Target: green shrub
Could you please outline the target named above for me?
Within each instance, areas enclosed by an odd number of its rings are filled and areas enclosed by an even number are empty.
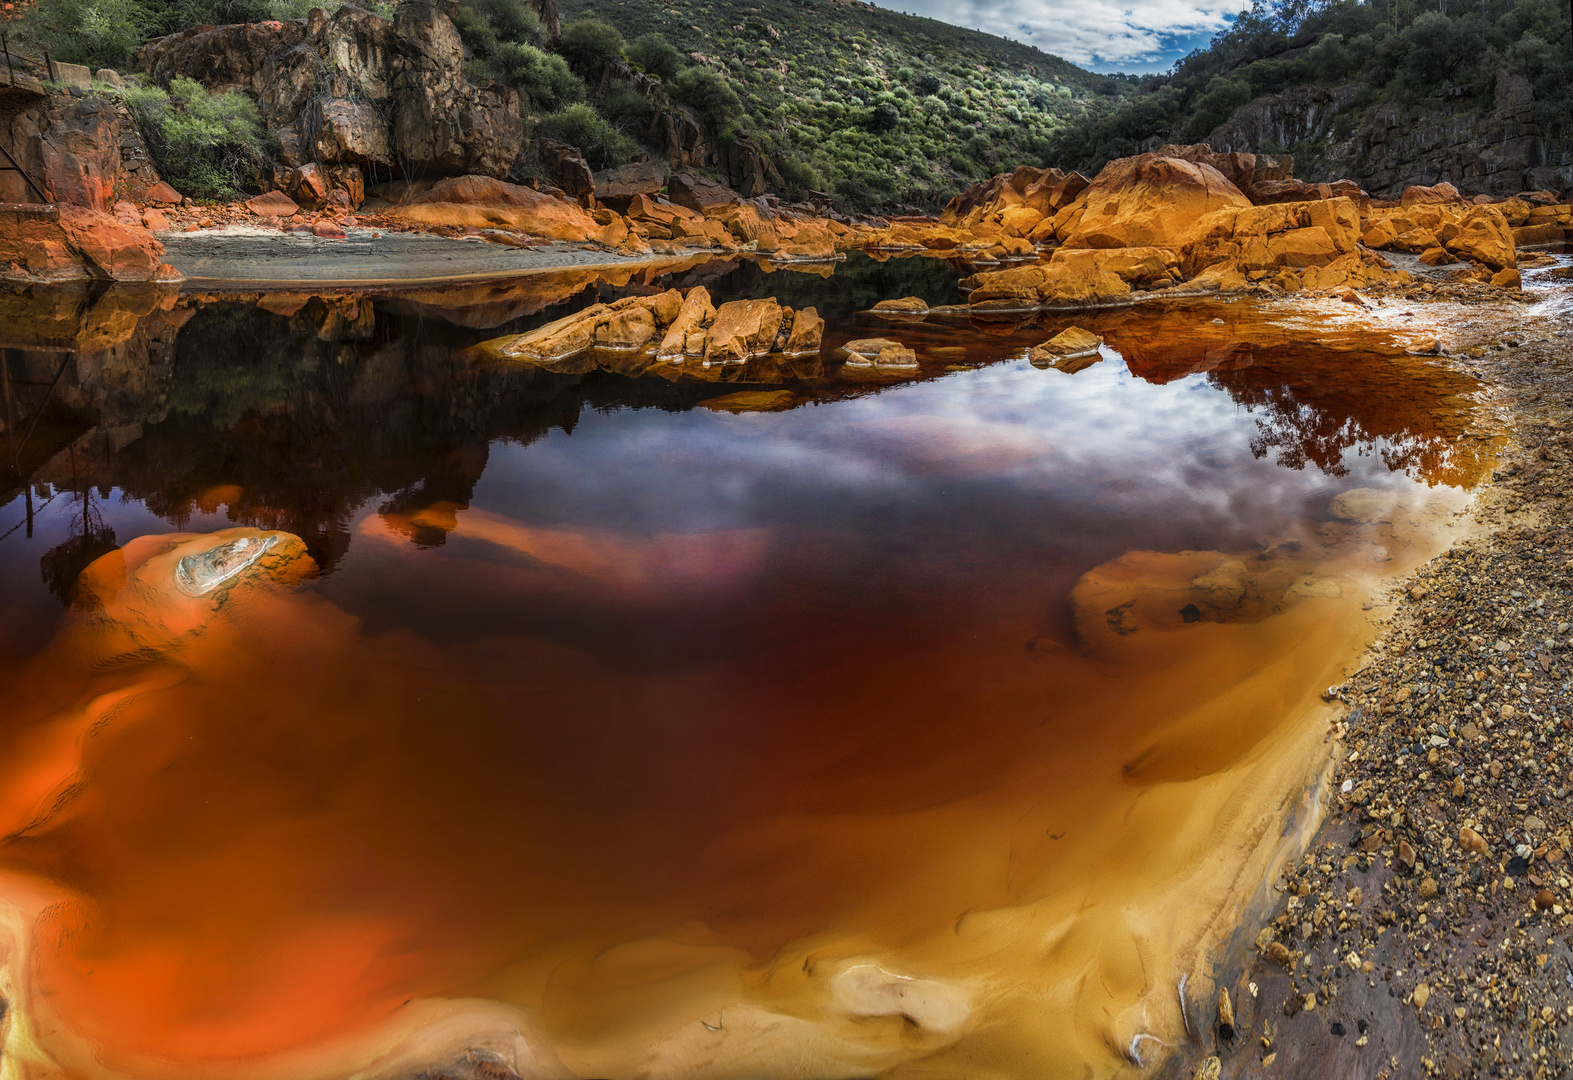
[[[691,107],[712,132],[723,138],[735,136],[743,116],[743,105],[736,92],[724,77],[706,68],[695,66],[680,71],[671,81],[667,89],[672,100]]]
[[[670,79],[685,65],[686,59],[681,51],[657,33],[648,33],[634,39],[628,46],[627,53],[629,59],[647,73],[664,80]]]
[[[593,168],[606,168],[624,164],[632,155],[636,147],[632,141],[623,135],[592,107],[586,104],[575,104],[541,119],[537,131],[547,136],[578,147]]]
[[[592,19],[582,19],[565,25],[555,47],[575,72],[588,80],[598,80],[607,64],[622,59],[623,41],[621,34],[610,24]]]
[[[542,50],[526,43],[502,42],[489,57],[472,61],[468,68],[472,77],[496,80],[519,90],[531,107],[545,111],[552,111],[584,98],[586,91],[583,83],[570,69],[562,57]]]
[[[267,157],[263,126],[255,102],[236,90],[212,95],[190,77],[176,77],[167,92],[155,86],[135,85],[123,91],[159,171],[182,193],[196,198],[229,198],[254,180]]]
[[[621,130],[642,132],[649,129],[655,113],[655,105],[626,82],[617,81],[613,84],[597,103],[599,109],[604,116]]]
[[[134,52],[148,37],[147,14],[135,0],[39,0],[24,16],[24,27],[29,37],[59,60],[93,66],[125,67]]]
[[[525,0],[465,0],[454,17],[454,22],[464,42],[476,58],[485,59],[494,55],[507,44],[521,44],[540,49],[548,45],[548,34],[538,15]],[[284,0],[284,2],[312,4],[315,0]]]

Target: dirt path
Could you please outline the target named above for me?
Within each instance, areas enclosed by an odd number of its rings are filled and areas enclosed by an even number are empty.
[[[1554,304],[1438,304],[1428,313],[1452,357],[1483,380],[1486,399],[1499,410],[1509,436],[1492,483],[1478,496],[1475,533],[1394,586],[1376,613],[1386,631],[1346,682],[1327,691],[1347,707],[1337,730],[1329,813],[1304,858],[1284,867],[1262,919],[1243,927],[1217,967],[1217,986],[1187,1001],[1194,1041],[1160,1072],[1165,1077],[1253,1078],[1558,1077],[1573,1063],[1573,869],[1573,528],[1573,296]],[[1221,1027],[1216,988],[1227,989],[1234,1014],[1232,1030]]]

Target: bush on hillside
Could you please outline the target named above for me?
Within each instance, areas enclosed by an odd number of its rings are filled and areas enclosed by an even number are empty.
[[[658,33],[646,33],[634,39],[627,47],[628,59],[639,66],[644,72],[664,80],[670,79],[686,65],[686,59],[682,52]]]
[[[456,13],[453,20],[465,44],[475,58],[484,59],[491,57],[508,44],[522,44],[543,50],[549,43],[548,34],[538,15],[527,0],[465,0]],[[310,3],[314,0],[292,0],[292,2]]]
[[[543,111],[554,111],[570,103],[583,100],[586,94],[585,85],[570,69],[562,57],[525,43],[503,42],[488,56],[470,61],[466,69],[471,78],[478,81],[495,80],[519,90],[529,107]]]
[[[610,24],[594,19],[582,19],[563,26],[556,48],[577,74],[590,81],[598,80],[607,64],[623,59],[623,40],[621,34]]]
[[[667,88],[670,97],[679,103],[691,107],[712,132],[722,138],[736,137],[743,114],[743,105],[737,93],[725,77],[706,68],[695,66],[680,71],[671,81]]]
[[[159,172],[184,194],[198,198],[228,198],[253,183],[268,155],[262,122],[254,101],[235,90],[212,95],[191,78],[176,77],[166,91],[155,86],[137,85],[123,91]]]
[[[586,104],[575,104],[539,120],[538,133],[578,147],[592,168],[599,169],[613,167],[626,163],[635,151],[635,144],[617,130],[598,111]]]

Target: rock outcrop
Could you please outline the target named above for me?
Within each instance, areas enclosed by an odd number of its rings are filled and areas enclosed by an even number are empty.
[[[401,176],[506,175],[522,148],[523,128],[517,92],[500,85],[473,86],[463,73],[463,45],[449,16],[422,0],[401,0],[392,21],[348,4],[329,15],[316,9],[304,20],[195,27],[148,43],[138,53],[138,65],[159,83],[185,74],[212,90],[240,89],[256,97],[265,123],[279,140],[281,165],[291,170],[314,164],[348,191],[357,174],[375,180]]]
[[[1524,77],[1505,68],[1498,71],[1493,102],[1484,108],[1458,108],[1455,104],[1427,103],[1410,106],[1391,101],[1366,110],[1362,124],[1349,135],[1334,131],[1339,119],[1348,115],[1367,88],[1356,79],[1338,87],[1302,86],[1259,98],[1242,107],[1209,135],[1208,142],[1215,151],[1249,151],[1264,145],[1312,145],[1318,152],[1305,171],[1314,176],[1346,177],[1369,192],[1391,198],[1407,187],[1449,181],[1466,194],[1510,196],[1526,190],[1573,188],[1573,165],[1548,163],[1545,141],[1536,121],[1533,88]]]
[[[115,105],[105,98],[27,92],[11,88],[0,100],[0,140],[17,159],[19,166],[42,188],[47,200],[102,211],[109,210],[117,198],[126,194],[121,161],[122,119]],[[20,173],[0,170],[0,202],[24,203],[41,201]],[[141,146],[133,125],[129,130],[135,145]]]
[[[162,262],[163,247],[145,227],[124,224],[103,212],[71,205],[4,204],[0,206],[0,280],[49,283],[80,281],[158,282],[180,281],[180,274]]]
[[[485,341],[471,350],[474,355],[495,360],[519,360],[562,371],[578,370],[577,360],[590,351],[653,353],[653,359],[676,366],[691,362],[703,368],[742,364],[766,355],[796,356],[815,355],[819,352],[824,325],[813,307],[794,312],[772,299],[731,301],[715,308],[705,287],[695,286],[685,295],[674,289],[652,296],[638,296],[592,306],[527,333]]]
[[[389,212],[389,216],[427,225],[465,226],[474,228],[501,227],[555,240],[584,241],[598,236],[603,229],[585,210],[575,203],[538,192],[533,189],[482,176],[466,176],[443,180]]]
[[[1111,161],[1080,196],[1056,216],[1055,229],[1065,247],[1112,248],[1147,246],[1172,247],[1197,219],[1218,209],[1250,207],[1250,202],[1224,175],[1210,165],[1150,154]]]

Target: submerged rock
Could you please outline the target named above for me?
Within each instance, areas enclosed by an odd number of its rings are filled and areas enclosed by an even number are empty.
[[[1029,355],[1033,359],[1053,360],[1060,359],[1069,359],[1096,355],[1103,342],[1102,338],[1095,334],[1082,328],[1073,326],[1061,332],[1042,344],[1034,347]]]
[[[175,586],[188,596],[201,596],[248,569],[279,541],[278,535],[240,537],[183,557],[177,563],[173,575]]]

